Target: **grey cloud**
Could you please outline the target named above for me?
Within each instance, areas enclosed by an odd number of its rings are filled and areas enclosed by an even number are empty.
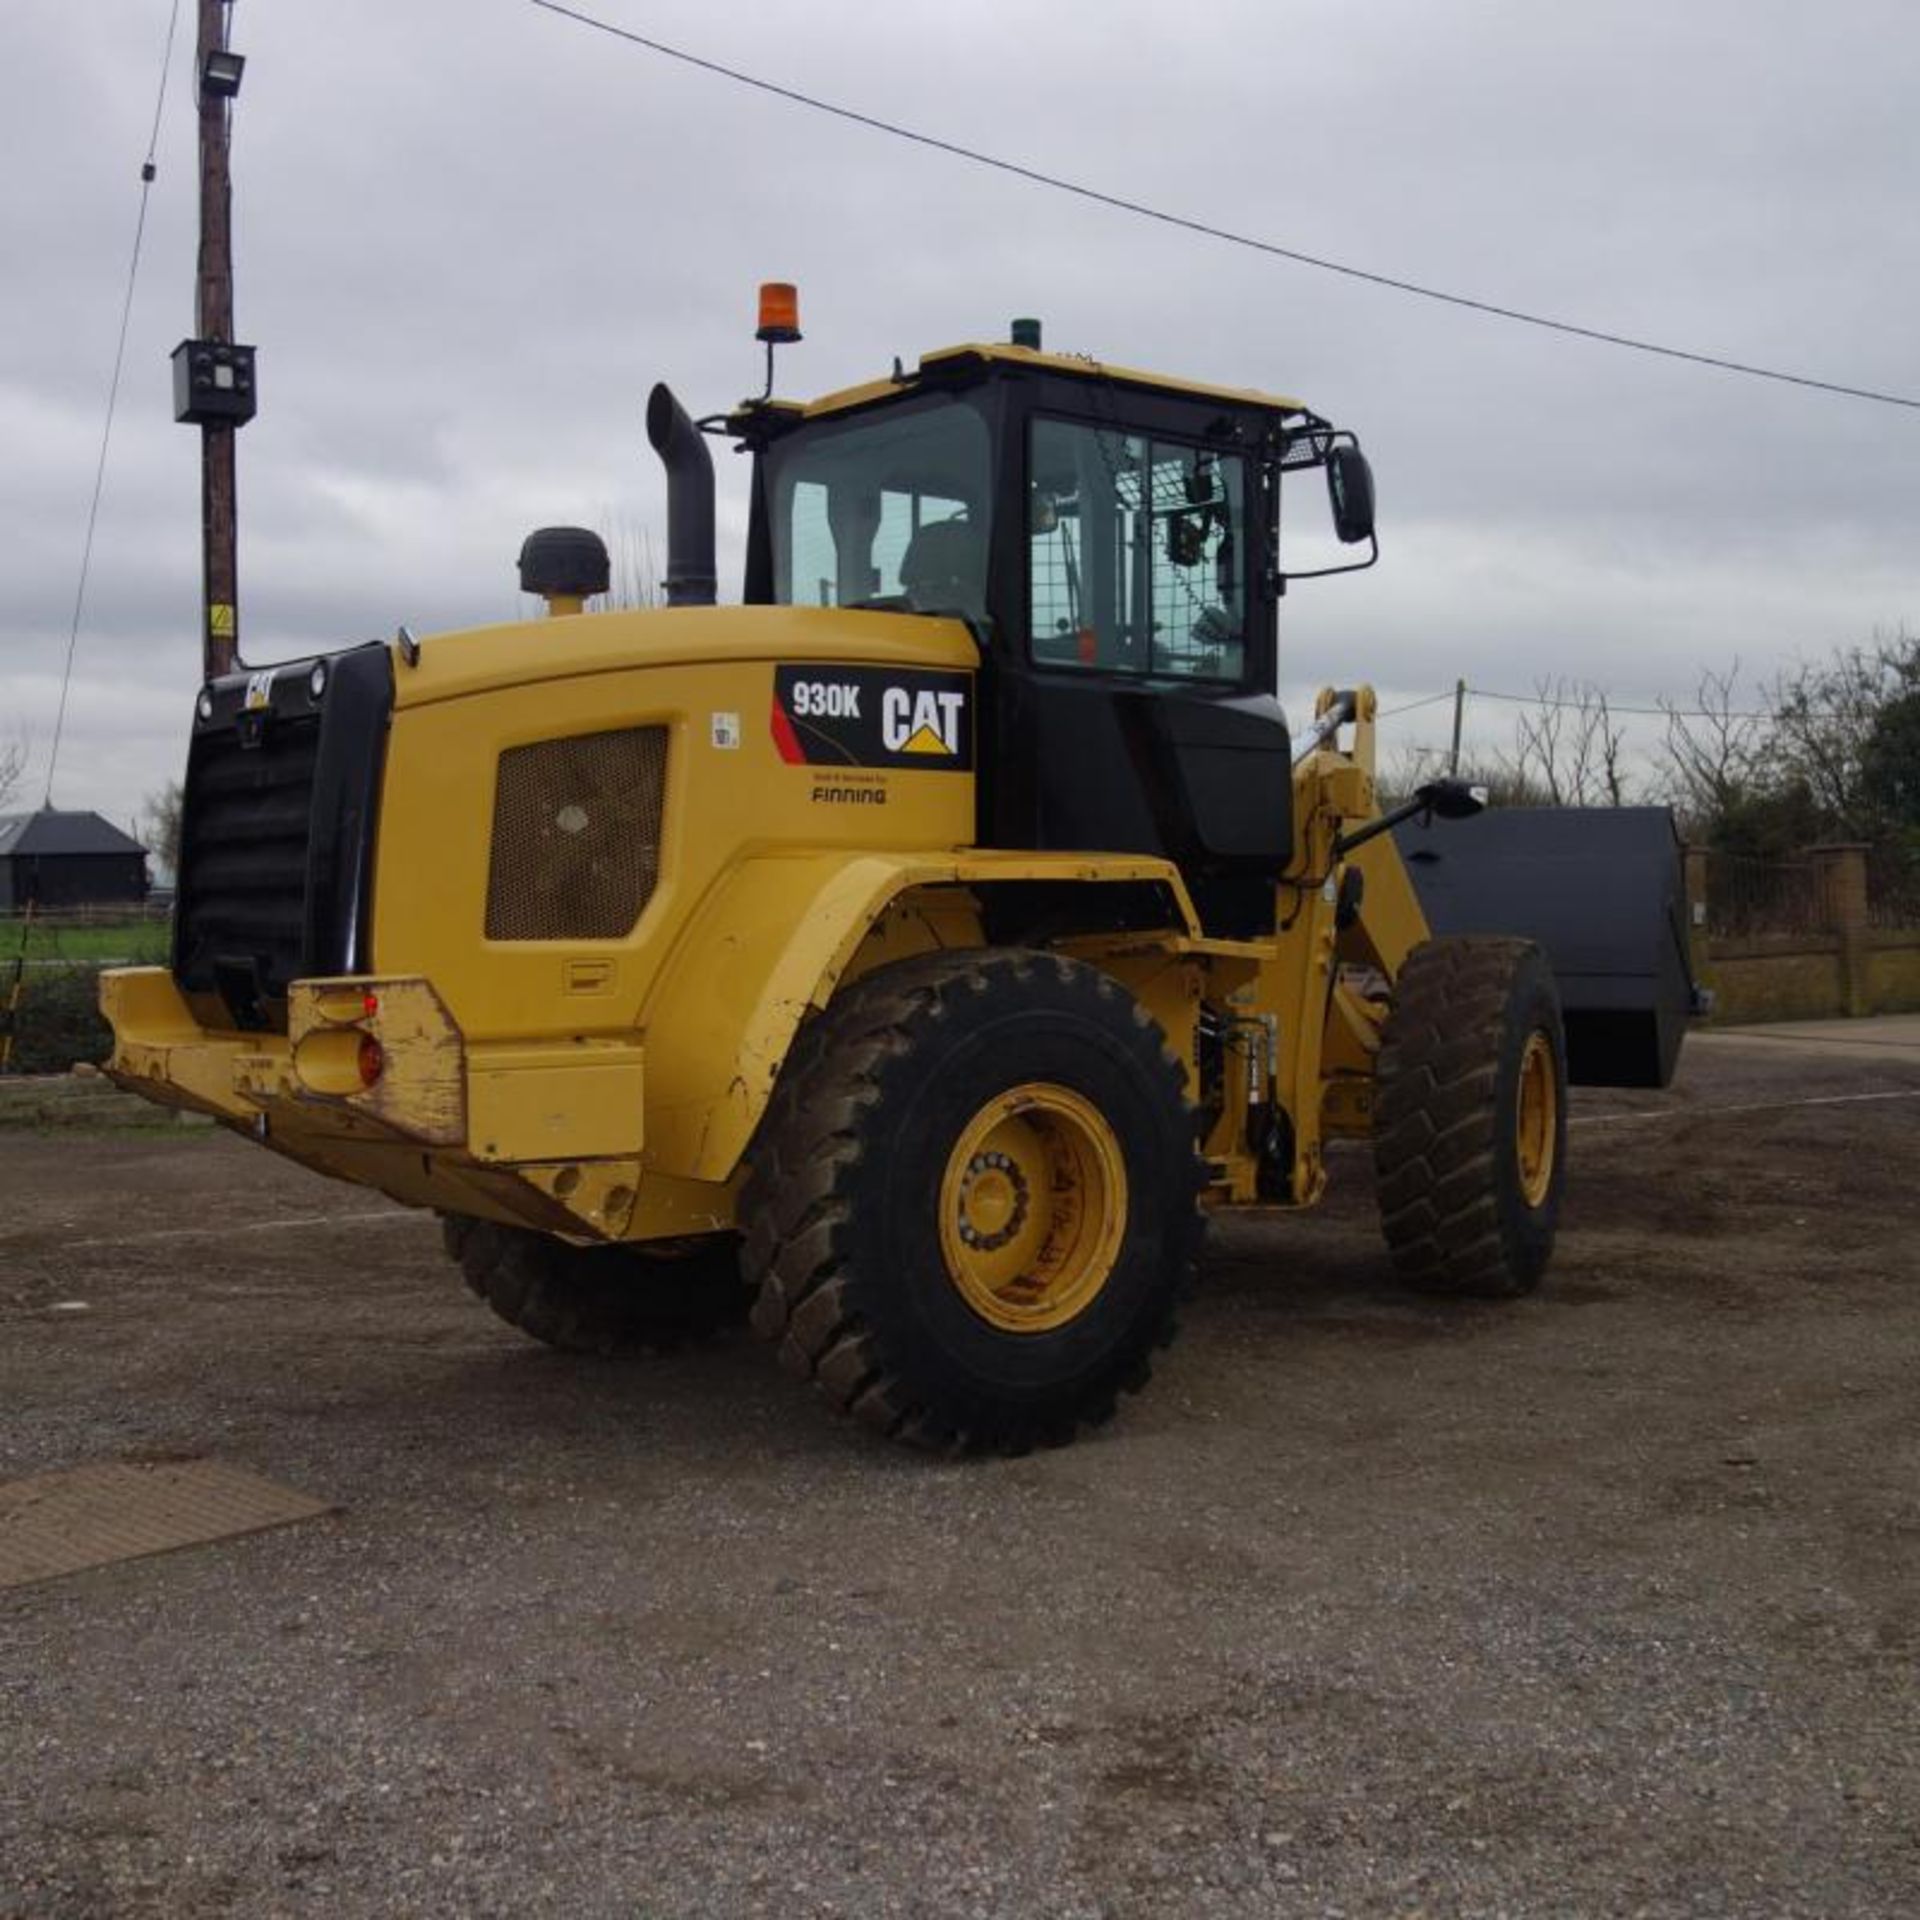
[[[749,94],[506,0],[340,1],[323,7],[237,8],[235,39],[250,58],[235,151],[240,332],[261,345],[263,414],[241,439],[243,622],[264,653],[514,615],[513,555],[527,527],[561,517],[662,527],[662,493],[639,429],[646,386],[663,375],[700,410],[757,389],[753,282],[798,278],[808,339],[782,357],[786,391],[821,391],[1038,311],[1056,347],[1300,395],[1364,431],[1380,473],[1387,561],[1371,575],[1302,589],[1286,604],[1287,686],[1364,674],[1415,694],[1468,677],[1522,687],[1545,670],[1604,680],[1637,697],[1690,690],[1699,663],[1739,653],[1758,666],[1916,615],[1914,417],[1528,333],[1144,224]],[[1868,384],[1913,389],[1910,113],[1920,56],[1903,4],[1616,6],[1240,3],[1187,13],[1138,0],[1095,7],[865,10],[844,1],[750,10],[599,0],[610,17],[831,98],[1257,236],[1566,317]],[[48,732],[162,22],[137,0],[32,1],[8,10],[4,108],[35,167],[0,184],[13,297],[0,312],[0,520],[11,556],[0,636],[0,711]],[[165,352],[190,327],[193,147],[180,70],[168,116],[61,792],[124,817],[173,767],[195,671],[198,508],[193,439],[168,420]],[[721,457],[724,538],[742,523],[741,464]]]

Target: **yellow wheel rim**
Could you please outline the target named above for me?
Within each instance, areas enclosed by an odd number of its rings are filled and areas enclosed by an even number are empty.
[[[1019,1333],[1043,1333],[1069,1323],[1095,1299],[1110,1279],[1126,1231],[1128,1194],[1123,1158],[1112,1128],[1096,1107],[1076,1092],[1056,1084],[1033,1082],[1013,1087],[982,1106],[962,1132],[949,1155],[939,1191],[940,1240],[948,1272],[969,1309],[996,1328]]]
[[[1557,1155],[1559,1121],[1557,1071],[1549,1035],[1537,1029],[1529,1034],[1521,1057],[1515,1118],[1517,1170],[1522,1197],[1528,1208],[1538,1208],[1546,1198],[1553,1177]]]

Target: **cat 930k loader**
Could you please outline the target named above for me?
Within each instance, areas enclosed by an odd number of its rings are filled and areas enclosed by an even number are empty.
[[[172,965],[105,976],[116,1081],[162,1103],[207,1113],[302,1164],[435,1211],[470,1285],[516,1327],[564,1349],[657,1347],[738,1312],[836,1404],[883,1432],[939,1449],[1019,1450],[1104,1419],[1169,1337],[1209,1208],[1313,1204],[1333,1141],[1369,1142],[1388,1249],[1406,1283],[1453,1294],[1521,1295],[1543,1276],[1565,1173],[1567,1052],[1553,974],[1538,946],[1509,937],[1433,937],[1391,829],[1407,815],[1465,817],[1478,797],[1443,781],[1389,815],[1375,807],[1373,692],[1328,689],[1298,742],[1274,697],[1282,482],[1318,470],[1338,537],[1373,557],[1373,481],[1356,442],[1296,400],[1164,378],[1043,351],[1030,321],[1006,344],[961,346],[803,406],[767,397],[696,425],[662,386],[646,412],[670,485],[666,606],[585,614],[608,569],[594,535],[550,528],[522,549],[522,584],[550,604],[545,619],[365,646],[206,684],[191,733]],[[711,432],[753,456],[742,605],[716,605]],[[774,288],[764,338],[799,337]]]

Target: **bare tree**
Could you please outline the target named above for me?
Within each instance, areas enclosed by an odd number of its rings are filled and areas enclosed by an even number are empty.
[[[1625,729],[1613,720],[1606,695],[1598,692],[1595,709],[1596,771],[1600,790],[1605,805],[1616,808],[1626,805],[1629,797],[1627,777],[1623,761]]]
[[[624,520],[610,513],[603,516],[600,530],[610,557],[610,587],[604,603],[608,609],[644,609],[660,605],[664,598],[651,530]]]
[[[1920,638],[1902,631],[1876,634],[1871,644],[1835,650],[1828,660],[1780,672],[1767,690],[1772,716],[1772,748],[1781,780],[1802,785],[1832,831],[1870,839],[1885,826],[1871,771],[1873,748],[1888,710],[1920,688]]]
[[[1376,780],[1376,796],[1382,810],[1411,798],[1421,785],[1449,774],[1450,753],[1440,748],[1401,747],[1378,772]],[[1517,775],[1511,762],[1498,754],[1489,761],[1464,755],[1455,776],[1470,786],[1485,787],[1491,805],[1499,807],[1548,805],[1544,791]]]
[[[1628,782],[1624,761],[1624,727],[1613,717],[1606,692],[1592,683],[1540,679],[1535,686],[1536,703],[1517,715],[1513,753],[1497,757],[1512,786],[1539,795],[1542,803],[1558,806],[1621,806],[1627,801]]]
[[[1683,710],[1664,698],[1658,702],[1666,716],[1666,734],[1658,757],[1685,833],[1702,840],[1765,787],[1769,771],[1765,749],[1769,726],[1764,713],[1739,708],[1740,663],[1737,657],[1726,671],[1703,669],[1697,684],[1695,710]]]
[[[1905,836],[1911,855],[1920,859],[1920,637],[1901,630],[1892,646],[1899,690],[1879,711],[1863,754],[1864,795],[1891,829]]]
[[[169,873],[178,872],[184,789],[179,781],[169,781],[160,790],[147,796],[142,811],[142,826],[150,842],[149,850]]]
[[[0,742],[0,810],[4,810],[9,800],[24,778],[30,754],[30,742],[26,735],[20,734],[8,741]]]

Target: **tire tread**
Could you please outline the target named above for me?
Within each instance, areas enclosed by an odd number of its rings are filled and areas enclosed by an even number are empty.
[[[858,1309],[849,1266],[854,1176],[864,1152],[862,1122],[886,1101],[880,1077],[914,1052],[916,1031],[955,1019],[974,996],[1029,989],[1043,974],[1110,1007],[1124,992],[1108,975],[1064,957],[1014,948],[925,955],[859,979],[797,1035],[751,1157],[739,1209],[747,1226],[744,1265],[759,1289],[752,1322],[760,1336],[776,1341],[782,1363],[808,1377],[835,1406],[875,1432],[939,1453],[1022,1452],[1112,1418],[1116,1389],[1133,1392],[1147,1381],[1150,1350],[1172,1340],[1176,1297],[1190,1291],[1203,1227],[1196,1201],[1207,1170],[1193,1155],[1189,1201],[1181,1212],[1178,1276],[1137,1355],[1127,1356],[1116,1381],[1098,1384],[1069,1411],[1039,1412],[994,1424],[972,1423],[915,1397],[899,1355],[889,1358]],[[1147,1012],[1128,996],[1133,1025],[1154,1044],[1163,1093],[1185,1109],[1185,1075]]]
[[[1406,1283],[1425,1292],[1510,1298],[1532,1290],[1544,1263],[1518,1259],[1503,1224],[1499,1201],[1498,1060],[1522,969],[1538,961],[1538,950],[1525,940],[1487,937],[1433,939],[1411,952],[1400,973],[1377,1061],[1374,1159],[1383,1230],[1397,1271]]]
[[[604,1357],[670,1352],[743,1320],[751,1298],[739,1281],[737,1248],[731,1235],[683,1258],[653,1258],[623,1247],[581,1247],[539,1232],[458,1215],[442,1216],[443,1242],[471,1291],[511,1326],[554,1349]]]

